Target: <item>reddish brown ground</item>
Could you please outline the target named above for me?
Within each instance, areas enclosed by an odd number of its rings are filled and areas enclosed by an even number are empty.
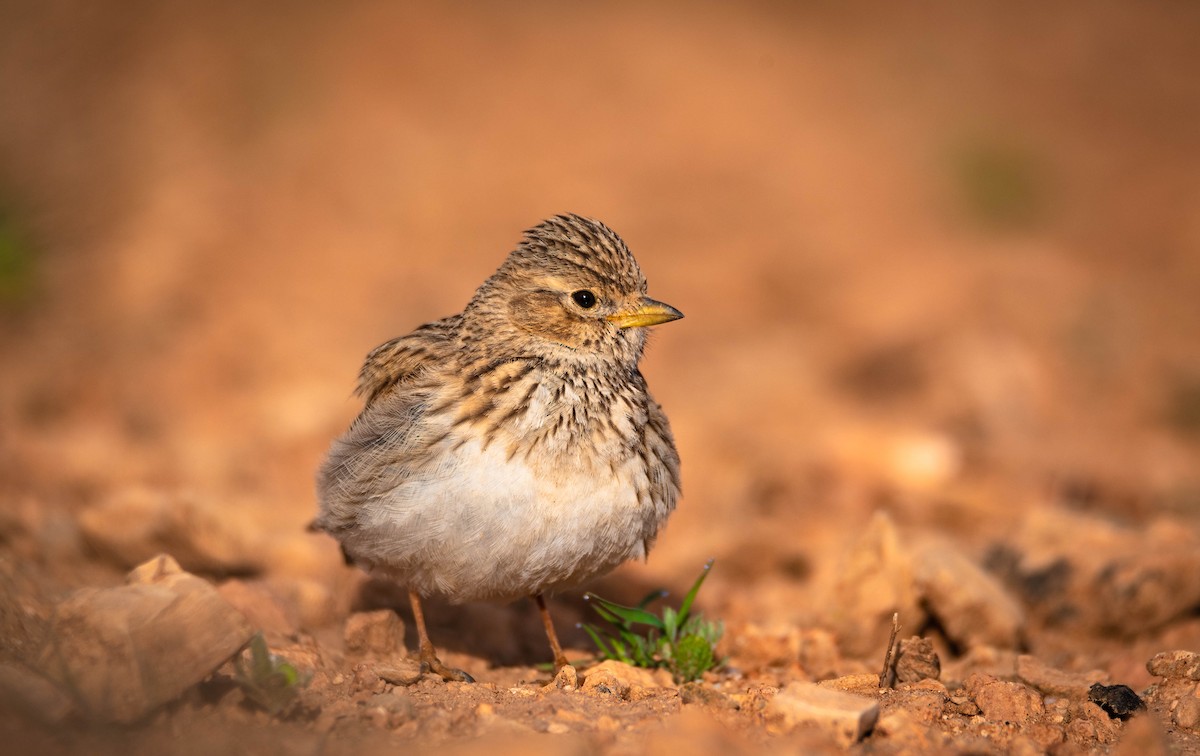
[[[0,45],[0,211],[14,250],[0,264],[0,548],[5,577],[5,659],[32,657],[54,603],[73,588],[117,584],[124,568],[80,536],[78,515],[135,489],[216,502],[266,559],[256,577],[278,587],[325,682],[354,668],[341,654],[341,625],[349,610],[391,605],[401,596],[341,568],[335,544],[301,531],[313,514],[312,474],[327,444],[357,412],[350,393],[361,356],[382,340],[459,309],[530,224],[568,210],[603,218],[629,242],[658,296],[688,315],[656,333],[643,370],[672,421],[683,461],[685,497],[648,563],[624,567],[597,588],[628,600],[659,584],[683,590],[710,555],[718,561],[700,604],[727,625],[727,641],[837,627],[839,571],[875,511],[888,511],[905,539],[941,533],[979,564],[1014,542],[1033,511],[1058,508],[1116,523],[1152,545],[1200,537],[1200,54],[1200,7],[1187,3],[859,5],[557,4],[408,10],[373,2],[249,8],[239,3],[141,3],[119,10],[70,1],[5,3]],[[478,704],[538,731],[557,721],[576,737],[550,741],[484,732],[529,747],[624,751],[773,743],[761,711],[705,714],[672,698],[609,702],[558,692],[524,699],[505,691],[538,678],[544,640],[531,606],[508,607],[429,607],[435,639],[486,685],[470,689],[424,682],[410,690],[418,715],[399,727],[352,716],[328,734],[302,715],[280,723],[202,690],[128,729],[75,725],[50,731],[10,715],[2,731],[57,750],[310,751],[450,742],[477,731]],[[1200,648],[1197,606],[1154,623],[1099,627],[1042,614],[1025,598],[1030,617],[1022,650],[1064,670],[1099,670],[1141,692],[1153,681],[1144,664],[1156,651]],[[883,649],[843,650],[824,673],[747,654],[709,683],[734,691],[878,668]],[[554,602],[568,645],[586,654],[578,595]],[[311,712],[354,697],[333,683],[309,691]],[[987,739],[944,722],[947,748],[986,748]],[[1197,736],[1162,725],[1163,738],[1194,753]],[[956,657],[931,626],[948,666]],[[902,746],[868,739],[865,750]]]

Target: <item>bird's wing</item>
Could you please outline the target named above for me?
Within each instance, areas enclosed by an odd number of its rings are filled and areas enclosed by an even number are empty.
[[[404,476],[425,464],[429,445],[426,413],[438,372],[454,362],[457,330],[461,318],[457,315],[423,325],[410,333],[382,344],[368,355],[360,372],[356,393],[365,399],[364,408],[346,433],[333,444],[317,475],[317,490],[321,511],[313,527],[336,534],[352,526],[362,505],[400,482]]]
[[[426,413],[432,392],[428,386],[411,387],[407,390],[388,390],[367,405],[345,434],[334,442],[317,475],[317,492],[321,510],[314,526],[340,537],[341,532],[353,529],[364,506],[397,486],[427,463],[429,449]]]
[[[455,315],[420,326],[409,334],[395,338],[377,347],[368,354],[359,373],[356,393],[369,405],[382,395],[397,385],[409,381],[431,367],[443,364],[452,356],[462,315]]]

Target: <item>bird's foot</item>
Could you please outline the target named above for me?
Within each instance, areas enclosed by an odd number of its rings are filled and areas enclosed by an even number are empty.
[[[444,681],[451,682],[457,682],[474,683],[475,679],[469,674],[462,670],[444,665],[436,656],[430,659],[422,659],[420,667],[422,673],[429,672],[439,675]]]

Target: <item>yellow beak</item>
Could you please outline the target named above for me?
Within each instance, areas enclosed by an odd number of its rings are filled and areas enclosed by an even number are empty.
[[[636,305],[607,316],[607,320],[615,324],[620,328],[641,327],[651,326],[683,318],[683,313],[667,304],[643,297]]]

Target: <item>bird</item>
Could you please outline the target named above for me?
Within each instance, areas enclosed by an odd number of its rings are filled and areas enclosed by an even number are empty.
[[[371,350],[359,373],[356,393],[365,401],[359,415],[332,445],[317,473],[318,516],[312,525],[339,540],[346,561],[406,587],[418,635],[420,668],[448,680],[473,681],[469,674],[442,664],[426,630],[422,599],[438,595],[453,603],[531,598],[538,608],[558,673],[568,665],[543,596],[583,584],[630,560],[645,558],[680,497],[680,462],[667,416],[650,394],[639,367],[649,327],[683,318],[680,310],[647,296],[647,281],[624,241],[603,222],[565,213],[531,227],[460,313],[431,322]]]

